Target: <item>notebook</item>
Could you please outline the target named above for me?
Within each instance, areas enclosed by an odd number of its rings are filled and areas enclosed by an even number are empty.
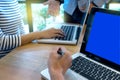
[[[85,33],[81,47],[80,52],[75,54],[72,56],[73,60],[72,63],[73,63],[69,70],[66,72],[65,76],[65,80],[116,80],[120,80],[120,12],[116,11],[109,10],[98,8],[92,8],[92,9],[89,16]],[[46,69],[42,71],[41,74],[45,79],[50,80],[50,78],[49,74],[48,69]],[[67,75],[67,79],[66,78]],[[69,79],[68,78],[69,76]]]

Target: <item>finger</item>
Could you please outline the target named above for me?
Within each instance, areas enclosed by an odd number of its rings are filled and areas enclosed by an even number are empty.
[[[58,49],[59,51],[60,47],[55,47],[52,49],[52,53],[51,57],[52,55],[54,59],[58,59],[61,58],[61,55],[58,54]]]
[[[51,37],[54,37],[52,38],[57,37],[65,37],[64,33],[60,30],[54,29],[52,29],[51,33]]]
[[[65,37],[63,35],[56,33],[58,34],[54,34],[53,37]]]
[[[73,54],[64,47],[61,47],[61,48],[64,53],[64,57],[66,58],[71,57],[71,54]]]
[[[62,46],[60,47],[64,53],[65,51],[66,53],[66,48]]]
[[[57,52],[59,48],[60,47],[56,47],[52,48],[53,51]]]
[[[64,36],[65,36],[64,32],[60,29],[55,29],[56,31],[55,30],[56,33],[61,35]]]
[[[53,17],[56,10],[56,6],[52,3],[54,2],[52,1],[50,2],[49,3],[49,7],[48,7],[50,15],[53,15]]]
[[[58,16],[59,14],[59,8],[55,7],[54,10],[55,8],[54,12],[54,16]]]
[[[63,37],[64,37],[64,34],[62,30],[60,29],[59,29],[52,28],[48,30],[50,32],[51,36],[51,38],[54,37],[52,38],[56,37],[60,37],[58,36]]]
[[[52,2],[54,1],[52,1],[49,6],[49,11],[50,15],[55,16],[57,16],[58,15],[59,9],[57,5],[55,5],[57,4]]]
[[[59,14],[60,8],[61,7],[57,6],[55,8],[55,15],[58,16]]]
[[[62,33],[55,33],[61,36],[59,37],[64,37],[66,36]]]
[[[49,4],[48,10],[48,14],[51,14],[51,9]]]
[[[69,52],[65,52],[65,53],[62,58],[63,61],[67,61],[65,63],[69,64],[66,66],[70,67],[72,63],[72,58],[70,53]]]
[[[47,1],[42,4],[44,5],[48,5],[49,3],[49,1]]]
[[[54,12],[53,9],[49,8],[48,10],[48,14],[52,16],[54,16]]]
[[[63,64],[64,70],[62,71],[66,72],[66,71],[72,64],[72,58],[68,51],[65,49],[66,51],[64,55],[63,55],[61,59],[63,61],[61,62],[65,62],[63,63],[67,65],[64,65]],[[64,48],[61,49],[64,50]]]

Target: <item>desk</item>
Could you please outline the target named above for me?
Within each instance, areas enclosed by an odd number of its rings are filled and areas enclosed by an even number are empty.
[[[40,44],[32,43],[19,47],[15,49],[6,56],[4,58],[0,59],[0,80],[43,80],[40,74],[41,71],[47,68],[47,61],[49,56],[49,52],[53,47],[58,46],[65,46],[68,50],[72,52],[72,54],[73,54],[79,51],[80,49],[80,48],[85,31],[86,27],[86,25],[83,29],[82,33],[80,34],[81,38],[80,37],[79,45],[76,46],[64,45],[47,44]],[[79,80],[78,78],[77,80]]]
[[[17,48],[15,49],[6,56],[0,60],[0,80],[44,80],[41,78],[40,71],[41,71],[46,68],[47,68],[47,62],[49,54],[49,52],[52,48],[56,46],[60,46],[61,45],[45,44],[41,44],[31,43]],[[64,46],[73,53],[77,52],[79,51],[79,47],[78,46],[62,45],[63,46]]]

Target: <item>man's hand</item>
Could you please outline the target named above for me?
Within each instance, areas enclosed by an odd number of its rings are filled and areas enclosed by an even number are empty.
[[[58,16],[59,15],[60,7],[60,2],[58,1],[52,0],[48,0],[48,1],[43,3],[44,5],[48,5],[48,14],[52,15],[53,16]]]
[[[93,7],[97,7],[92,3],[91,2],[89,9],[89,14],[91,10]]]
[[[57,47],[53,49],[48,60],[48,67],[50,75],[52,80],[64,80],[64,77],[63,76],[69,67],[70,67],[72,63],[72,59],[70,55],[71,53],[63,47]],[[60,48],[65,54],[62,56],[57,53],[57,52]]]

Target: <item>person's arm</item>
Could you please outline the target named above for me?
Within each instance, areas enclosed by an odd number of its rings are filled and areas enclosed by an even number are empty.
[[[111,0],[86,0],[82,1],[83,0],[78,0],[78,4],[80,4],[78,6],[81,11],[83,12],[87,12],[88,8],[89,7],[89,12],[90,12],[92,7],[102,7],[102,5],[110,1]],[[89,5],[89,1],[90,1],[90,7]]]
[[[0,50],[3,51],[11,50],[17,47],[31,42],[36,39],[45,38],[51,38],[56,36],[63,37],[64,36],[62,31],[58,29],[49,29],[44,31],[38,32],[34,32],[20,36],[22,35],[19,34],[12,35],[4,34],[1,29],[0,30]]]
[[[44,5],[48,5],[48,14],[52,15],[53,16],[58,16],[59,14],[60,8],[60,4],[63,2],[59,0],[48,0],[48,1],[43,3]]]
[[[0,28],[0,49],[1,51],[5,51],[13,49],[21,45],[21,36],[16,34],[17,35],[12,35],[4,34],[2,30]]]
[[[93,0],[92,3],[94,5],[98,7],[102,7],[102,5],[109,2],[111,0]]]
[[[64,76],[61,72],[57,71],[53,71],[53,73],[51,70],[50,74],[51,80],[64,80]]]
[[[47,39],[45,38],[49,39],[48,38],[60,37],[64,37],[64,34],[62,30],[58,29],[50,28],[52,29],[48,29],[43,31],[32,32],[28,34],[26,34],[21,36],[21,45],[22,45],[32,42],[33,40],[40,39]]]
[[[89,12],[90,14],[91,8],[96,7],[102,7],[103,5],[104,4],[110,1],[111,0],[94,0],[90,3]]]
[[[57,48],[53,48],[51,53],[50,54],[48,61],[48,67],[51,79],[52,80],[64,80],[64,75],[68,68],[71,66],[72,62],[71,53],[63,47],[55,47]],[[64,55],[60,56],[62,55],[58,54],[58,50],[61,49],[64,53]]]
[[[89,14],[90,12],[93,7],[97,7],[97,5],[92,2],[91,1],[89,8]]]

